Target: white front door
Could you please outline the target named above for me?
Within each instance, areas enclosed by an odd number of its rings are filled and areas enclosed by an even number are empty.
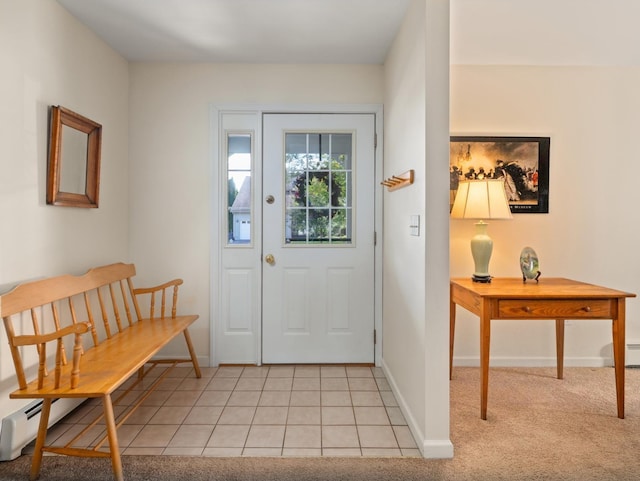
[[[265,114],[263,118],[262,255],[262,362],[270,363],[374,363],[374,296],[375,116],[371,114]]]

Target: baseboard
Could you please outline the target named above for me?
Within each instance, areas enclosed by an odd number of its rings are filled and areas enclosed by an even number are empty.
[[[440,439],[426,439],[422,429],[416,421],[414,416],[401,393],[394,378],[384,360],[382,358],[381,366],[402,413],[421,453],[424,458],[435,459],[444,459],[453,458],[453,445],[450,439],[438,440]]]
[[[555,367],[557,363],[556,357],[490,357],[490,366],[495,367]],[[564,367],[608,367],[613,366],[613,359],[600,357],[565,357],[564,362]],[[454,367],[458,366],[463,367],[480,367],[480,362],[479,357],[466,356],[454,357],[453,363]]]
[[[199,367],[210,367],[210,360],[209,356],[197,356]]]
[[[429,459],[449,459],[454,457],[454,448],[453,443],[449,440],[424,440],[423,443],[423,450],[422,448],[423,457]]]

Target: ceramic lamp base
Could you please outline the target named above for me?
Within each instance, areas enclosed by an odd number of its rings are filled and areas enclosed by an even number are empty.
[[[490,275],[484,276],[479,276],[474,274],[472,277],[472,281],[474,282],[483,283],[490,283],[492,278]]]
[[[491,277],[488,268],[493,248],[493,241],[487,234],[487,224],[481,220],[475,224],[476,231],[474,236],[471,240],[471,246],[472,256],[474,260],[475,268],[472,278],[474,282],[482,282],[486,283],[491,282]]]

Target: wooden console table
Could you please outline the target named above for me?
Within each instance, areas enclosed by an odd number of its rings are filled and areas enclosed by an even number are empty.
[[[634,294],[562,278],[541,278],[538,283],[530,281],[525,283],[521,278],[493,278],[491,283],[475,283],[469,278],[457,278],[450,281],[450,380],[452,375],[456,308],[457,304],[480,317],[481,408],[481,419],[487,420],[487,403],[490,348],[490,327],[492,319],[524,320],[541,319],[556,319],[557,379],[563,379],[564,335],[564,320],[569,319],[612,319],[613,346],[618,418],[624,418],[625,321],[625,301],[627,297],[636,297]]]

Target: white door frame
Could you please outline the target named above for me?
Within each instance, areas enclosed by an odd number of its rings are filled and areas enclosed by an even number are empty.
[[[254,129],[254,151],[255,167],[260,164],[258,171],[261,175],[262,155],[262,116],[266,113],[291,113],[295,114],[314,113],[370,113],[375,115],[375,130],[377,141],[375,153],[375,229],[378,238],[375,247],[375,313],[374,327],[376,331],[375,362],[377,366],[381,366],[382,354],[382,262],[383,190],[381,185],[383,170],[383,108],[381,104],[300,105],[294,104],[271,105],[253,104],[212,105],[210,110],[211,120],[211,134],[210,226],[210,363],[212,367],[221,364],[260,364],[262,357],[261,348],[262,328],[259,316],[254,316],[250,327],[244,332],[233,333],[233,341],[244,342],[246,346],[244,353],[238,357],[230,356],[221,349],[219,343],[227,342],[226,333],[223,328],[223,273],[224,219],[221,215],[221,206],[226,205],[225,190],[221,188],[224,170],[223,155],[226,116],[240,115],[252,117]],[[257,253],[262,253],[261,224],[254,232],[254,243]],[[262,193],[256,181],[255,196],[259,201],[254,203],[255,209],[261,209],[255,215],[261,217]],[[259,254],[255,260],[257,269],[263,268]],[[261,304],[261,293],[255,293],[254,302]]]

